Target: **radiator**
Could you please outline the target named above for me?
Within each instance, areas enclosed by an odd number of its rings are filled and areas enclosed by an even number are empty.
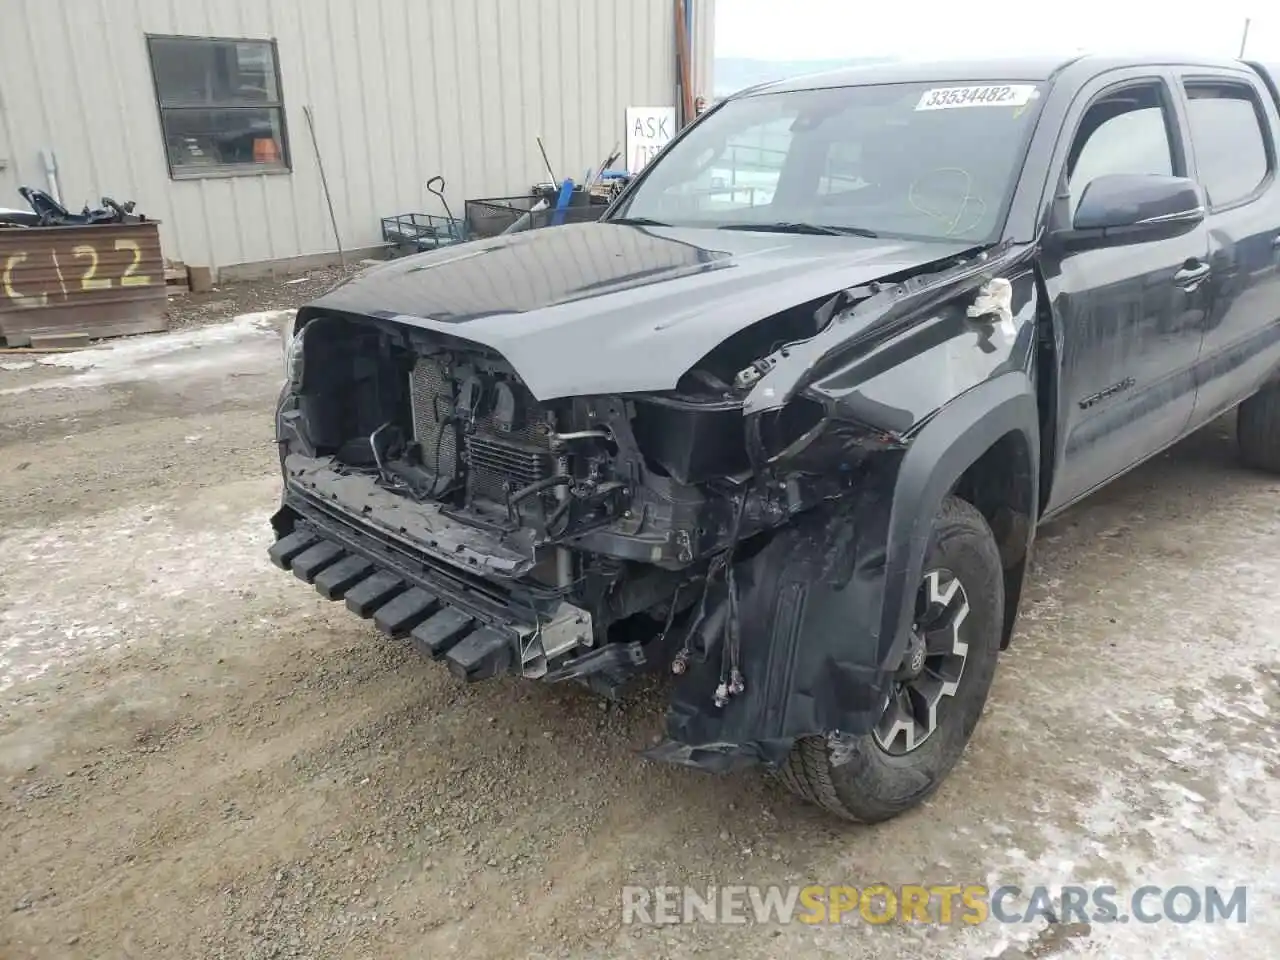
[[[468,499],[478,498],[505,504],[507,492],[516,490],[551,475],[554,466],[547,434],[547,426],[534,405],[531,397],[526,397],[527,420],[524,424],[506,433],[488,416],[477,417],[474,431],[466,435],[465,440],[468,475],[467,481]]]
[[[524,396],[525,422],[507,432],[488,415],[477,416],[471,428],[463,431],[463,451],[457,449],[458,428],[449,419],[454,413],[454,385],[440,360],[424,357],[416,363],[411,374],[411,395],[415,438],[421,446],[423,460],[428,470],[435,470],[437,443],[439,450],[439,474],[454,477],[461,461],[467,466],[466,489],[468,503],[477,499],[505,505],[508,493],[551,475],[554,469],[545,416],[528,396]]]
[[[430,358],[420,358],[410,372],[410,392],[414,437],[421,446],[423,461],[427,468],[439,476],[452,478],[456,475],[457,467],[456,427],[448,420],[453,414],[453,385],[440,361]]]

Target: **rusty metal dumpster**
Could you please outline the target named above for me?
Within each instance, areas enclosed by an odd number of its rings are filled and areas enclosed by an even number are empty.
[[[161,331],[166,329],[167,290],[157,222],[140,223],[0,229],[0,336],[8,346],[29,346],[33,337],[83,335],[96,338]]]

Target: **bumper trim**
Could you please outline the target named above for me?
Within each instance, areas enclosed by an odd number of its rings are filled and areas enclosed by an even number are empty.
[[[272,561],[314,586],[328,600],[345,600],[348,608],[364,619],[371,619],[382,634],[395,639],[409,637],[416,647],[436,660],[444,659],[453,675],[470,681],[489,678],[510,670],[524,635],[533,632],[532,626],[522,631],[510,625],[487,623],[475,617],[471,609],[452,605],[430,589],[414,584],[393,570],[379,568],[380,561],[366,556],[354,548],[308,526],[302,526],[276,542],[269,550]]]
[[[372,575],[347,589],[344,596],[333,595],[326,598],[333,600],[344,599],[347,609],[363,619],[369,619],[379,607],[406,590],[408,586],[400,577],[393,572],[385,570],[376,570]]]
[[[501,673],[509,672],[512,665],[512,647],[507,637],[491,628],[483,628],[471,632],[459,640],[446,655],[447,667],[455,677],[470,682],[494,677]]]
[[[591,614],[562,600],[523,607],[517,597],[502,604],[502,586],[490,584],[483,593],[449,577],[427,559],[405,556],[367,532],[341,525],[311,505],[286,496],[286,505],[272,522],[282,537],[268,550],[273,563],[314,585],[323,598],[344,601],[349,610],[366,620],[371,618],[380,632],[393,639],[408,638],[422,653],[446,662],[452,673],[470,682],[513,671],[533,680],[546,676],[551,665],[593,645]]]
[[[321,540],[294,558],[291,564],[291,569],[295,576],[307,583],[313,584],[320,573],[346,556],[341,547],[329,541]]]
[[[338,600],[352,587],[366,579],[374,570],[373,564],[365,558],[352,554],[323,570],[315,579],[314,586],[322,596],[330,600]]]
[[[375,624],[382,633],[394,638],[401,638],[409,634],[411,630],[433,613],[440,609],[441,603],[438,597],[418,587],[412,588],[388,601],[375,612],[373,618]]]
[[[445,607],[432,615],[413,629],[410,635],[410,640],[419,650],[434,659],[438,659],[474,627],[474,619],[455,607]]]
[[[320,540],[318,534],[311,529],[300,529],[276,541],[268,551],[272,563],[284,570],[290,570],[293,559]]]

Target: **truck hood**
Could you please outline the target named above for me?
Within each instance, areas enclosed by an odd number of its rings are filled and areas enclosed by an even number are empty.
[[[539,401],[572,396],[672,390],[681,376],[729,336],[782,310],[852,287],[958,255],[971,246],[959,243],[776,234],[708,229],[642,227],[607,223],[585,223],[532,231],[464,244],[392,261],[355,277],[299,311],[302,322],[326,310],[376,317],[473,341],[502,353]]]

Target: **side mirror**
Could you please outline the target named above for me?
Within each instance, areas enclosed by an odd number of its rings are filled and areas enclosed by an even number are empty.
[[[1076,209],[1071,228],[1063,239],[1072,247],[1113,245],[1154,240],[1175,236],[1203,222],[1205,215],[1204,195],[1198,184],[1187,178],[1153,175],[1111,174],[1098,177],[1087,184]]]

